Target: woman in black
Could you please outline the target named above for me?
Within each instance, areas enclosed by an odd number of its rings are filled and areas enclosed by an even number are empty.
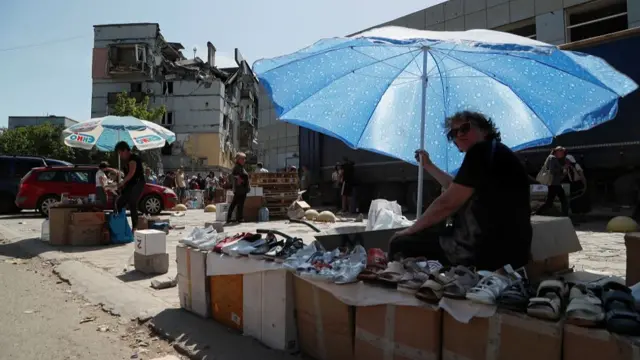
[[[137,209],[138,201],[144,189],[145,179],[142,162],[139,156],[132,153],[129,145],[126,142],[122,141],[116,144],[115,150],[123,163],[126,175],[122,182],[120,182],[118,186],[121,191],[116,203],[116,209],[121,210],[128,206],[131,214],[132,227],[135,231],[138,221],[138,214]]]

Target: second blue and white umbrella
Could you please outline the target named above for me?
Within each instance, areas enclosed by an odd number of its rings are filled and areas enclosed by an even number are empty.
[[[167,144],[173,143],[176,139],[175,134],[162,126],[149,121],[139,119],[131,116],[108,116],[100,118],[96,118],[76,124],[63,131],[64,141],[67,146],[89,150],[94,148],[101,151],[113,151],[118,142],[123,141],[127,142],[132,148],[135,147],[140,151],[161,148]]]

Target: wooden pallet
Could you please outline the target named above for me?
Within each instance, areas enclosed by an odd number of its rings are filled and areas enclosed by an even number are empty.
[[[284,198],[291,199],[291,198],[295,200],[298,196],[298,191],[265,191],[263,187],[263,196],[267,199],[280,199]]]
[[[272,206],[289,205],[294,202],[297,198],[297,195],[296,197],[290,198],[269,198],[265,197],[265,202],[267,203],[267,207]]]
[[[278,204],[279,205],[268,205],[266,206],[269,211],[270,216],[271,214],[272,213],[282,213],[286,214],[288,211],[288,206],[282,206]]]
[[[299,182],[297,178],[257,178],[255,179],[251,179],[251,184],[257,186],[265,187],[268,186],[291,185],[295,185],[297,186]]]
[[[295,172],[271,172],[267,173],[251,173],[250,175],[252,179],[256,178],[298,178],[298,174]]]

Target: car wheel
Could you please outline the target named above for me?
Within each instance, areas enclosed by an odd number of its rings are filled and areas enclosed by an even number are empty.
[[[160,214],[163,209],[163,202],[160,196],[154,195],[148,195],[142,200],[140,208],[144,214],[156,215]]]
[[[58,197],[54,195],[48,195],[43,197],[42,197],[39,202],[37,208],[42,216],[47,217],[48,217],[49,213],[49,207],[59,201]]]

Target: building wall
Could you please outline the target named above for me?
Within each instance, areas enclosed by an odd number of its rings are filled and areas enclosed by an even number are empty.
[[[77,123],[77,121],[65,117],[55,116],[35,116],[31,117],[27,116],[9,116],[8,119],[8,129],[14,129],[20,127],[40,125],[42,124],[49,123],[56,125],[64,126],[66,128],[71,126]]]
[[[290,166],[299,166],[299,130],[298,126],[289,124],[279,120],[276,115],[273,104],[266,91],[260,86],[259,99],[259,113],[258,132],[259,136],[258,153],[258,161],[263,162],[265,168],[272,171]]]
[[[123,24],[125,25],[99,26],[94,29],[94,54],[92,71],[93,79],[91,113],[92,117],[101,117],[109,114],[108,93],[131,92],[131,83],[138,82],[142,83],[142,92],[149,96],[150,107],[166,106],[167,113],[172,113],[172,123],[167,125],[166,120],[160,121],[173,131],[178,139],[172,149],[172,155],[163,155],[163,165],[166,170],[174,169],[180,166],[193,167],[222,167],[229,168],[232,164],[227,153],[232,151],[223,147],[226,131],[222,128],[225,109],[225,87],[222,81],[216,80],[209,85],[193,80],[185,80],[173,81],[173,94],[163,94],[163,82],[154,81],[152,75],[133,75],[110,77],[106,72],[108,57],[106,51],[110,45],[127,43],[146,44],[154,55],[160,56],[156,44],[159,27],[155,24]],[[230,122],[234,116],[229,116]]]

